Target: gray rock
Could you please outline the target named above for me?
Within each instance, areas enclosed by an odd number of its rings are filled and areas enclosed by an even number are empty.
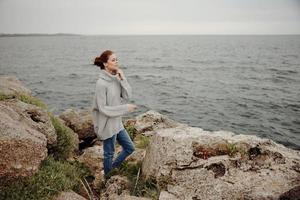
[[[52,144],[56,142],[56,134],[51,122],[46,112],[36,106],[24,103],[16,99],[9,99],[11,100],[0,101],[0,177],[8,179],[14,179],[21,176],[23,177],[32,175],[37,172],[41,162],[47,155],[47,143]]]
[[[168,192],[161,195],[161,199],[169,199],[168,196],[172,195],[179,199],[278,199],[280,195],[299,184],[300,180],[300,152],[295,150],[289,149],[268,139],[259,137],[252,135],[237,135],[231,132],[223,131],[210,132],[196,127],[175,127],[177,128],[162,129],[157,131],[156,135],[154,135],[147,149],[142,169],[142,174],[145,178],[154,177],[158,183],[160,189]]]
[[[103,146],[101,146],[95,145],[95,146],[84,149],[84,153],[77,158],[78,161],[84,164],[88,167],[95,178],[91,186],[95,189],[100,187],[104,180],[104,175],[101,171],[103,170]]]
[[[111,177],[110,178],[106,183],[105,187],[105,191],[102,193],[100,198],[103,199],[109,200],[114,199],[117,197],[115,196],[125,195],[129,195],[129,182],[127,178],[122,176],[116,175],[115,175]]]
[[[189,126],[186,124],[180,123],[173,120],[164,115],[161,114],[153,110],[150,110],[138,116],[133,120],[127,120],[129,121],[124,123],[127,125],[133,125],[137,132],[145,135],[150,136],[154,135],[156,131],[160,129],[171,128],[181,126]]]
[[[96,146],[89,147],[83,150],[83,154],[78,157],[77,160],[82,163],[83,163],[88,166],[91,171],[91,172],[96,173],[97,171],[101,171],[103,168],[103,148],[102,146],[94,145]]]
[[[159,200],[178,200],[178,198],[172,194],[171,194],[166,191],[161,191],[159,196]]]

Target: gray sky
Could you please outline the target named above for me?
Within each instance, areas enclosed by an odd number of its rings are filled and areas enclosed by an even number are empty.
[[[300,0],[105,0],[0,0],[0,33],[66,33],[89,34],[300,34]]]

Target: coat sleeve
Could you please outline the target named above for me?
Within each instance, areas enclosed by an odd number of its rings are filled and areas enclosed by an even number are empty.
[[[132,98],[132,89],[126,78],[122,79],[124,80],[120,80],[121,88],[121,97],[126,100],[128,100]]]
[[[97,83],[96,86],[95,94],[96,96],[96,101],[99,112],[109,117],[117,117],[123,115],[128,112],[129,112],[128,106],[127,104],[123,104],[114,106],[108,106],[106,100],[106,89],[105,85]]]

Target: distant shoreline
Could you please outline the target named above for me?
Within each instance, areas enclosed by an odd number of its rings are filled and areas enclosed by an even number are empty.
[[[21,37],[40,36],[276,36],[300,36],[300,34],[81,34],[63,33],[48,33],[50,34],[42,33],[15,33],[11,34],[5,33],[0,33],[0,37]]]
[[[64,33],[48,34],[33,33],[23,34],[6,34],[2,33],[1,32],[0,37],[17,37],[32,36],[82,36],[79,34],[74,34]]]

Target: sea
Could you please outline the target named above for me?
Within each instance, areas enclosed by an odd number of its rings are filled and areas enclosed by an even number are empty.
[[[8,74],[17,76],[36,96],[48,104],[50,110],[57,115],[70,108],[78,109],[89,109],[94,95],[95,85],[100,68],[93,65],[93,60],[105,50],[111,50],[115,52],[120,66],[133,90],[133,98],[128,102],[138,106],[136,111],[126,114],[123,118],[131,118],[150,110],[154,110],[179,122],[211,131],[225,130],[240,134],[249,134],[271,139],[290,148],[300,150],[300,35],[37,35],[27,36],[0,36],[0,74]]]

